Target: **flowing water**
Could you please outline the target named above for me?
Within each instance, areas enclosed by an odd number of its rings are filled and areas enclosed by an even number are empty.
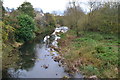
[[[69,74],[70,73],[65,72],[65,67],[63,66],[59,66],[60,63],[54,61],[53,58],[54,56],[58,56],[59,54],[53,49],[48,46],[50,45],[54,45],[52,46],[58,47],[58,45],[56,44],[58,44],[57,40],[61,38],[55,34],[57,33],[55,32],[63,32],[63,33],[67,32],[68,28],[66,27],[59,27],[61,28],[56,28],[54,32],[50,35],[48,35],[43,38],[39,38],[39,41],[35,42],[36,41],[29,43],[25,43],[25,44],[21,46],[20,51],[21,52],[20,55],[21,59],[19,63],[18,61],[19,68],[17,69],[13,68],[9,68],[8,71],[8,72],[10,75],[10,77],[15,78],[61,78],[65,76],[67,76],[71,77]],[[81,74],[77,73],[75,73],[72,77],[74,78],[82,78]]]

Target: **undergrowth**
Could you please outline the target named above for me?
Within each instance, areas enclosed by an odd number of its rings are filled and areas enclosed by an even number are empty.
[[[62,41],[66,42],[67,45],[66,46],[62,46],[63,43],[59,43],[62,48],[63,51],[62,52],[66,60],[73,62],[76,60],[77,60],[81,59],[82,63],[79,67],[79,69],[84,75],[89,76],[96,75],[97,77],[104,78],[116,78],[118,73],[118,63],[120,64],[120,62],[118,62],[118,47],[120,46],[120,40],[118,40],[118,36],[114,34],[107,34],[96,32],[84,32],[82,36],[74,38],[70,40],[70,38],[68,37],[75,36],[74,32],[69,30],[67,34],[63,34],[61,35]]]

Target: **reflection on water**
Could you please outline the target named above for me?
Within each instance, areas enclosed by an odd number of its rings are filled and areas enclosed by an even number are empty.
[[[43,41],[39,42],[41,39],[40,37],[40,40],[36,42],[34,41],[29,43],[25,43],[25,44],[21,46],[20,51],[21,52],[20,55],[20,59],[21,59],[19,63],[18,61],[19,69],[10,68],[9,67],[8,72],[11,76],[11,77],[18,78],[61,78],[65,76],[69,76],[68,73],[64,72],[64,66],[59,66],[59,63],[54,61],[53,58],[54,56],[58,55],[56,51],[54,51],[54,49],[49,48],[49,45],[54,44],[52,45],[57,45],[57,39],[60,39],[60,37],[56,36],[55,31],[54,34],[51,34],[57,37],[55,37],[51,36],[46,38],[50,38],[48,39],[42,38],[42,40]],[[81,78],[81,75],[79,74],[75,74],[74,77],[79,78]]]
[[[25,43],[22,47],[21,45],[20,52],[21,52],[20,56],[21,60],[19,64],[21,67],[21,69],[26,69],[27,71],[34,66],[35,60],[34,62],[33,57],[35,59],[36,58],[35,53],[35,43]]]

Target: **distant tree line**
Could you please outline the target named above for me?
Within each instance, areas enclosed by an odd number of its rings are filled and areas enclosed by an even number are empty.
[[[70,2],[67,8],[64,13],[64,17],[63,15],[60,20],[60,17],[59,20],[58,20],[61,25],[65,25],[69,27],[71,29],[76,31],[76,35],[79,36],[80,36],[81,31],[95,31],[93,32],[97,31],[107,33],[120,33],[119,28],[120,24],[118,19],[119,19],[118,12],[119,14],[118,8],[120,4],[118,3],[120,2],[100,2],[92,1],[88,2],[88,4],[90,8],[90,12],[86,14],[85,13],[82,9],[80,3],[76,1],[72,1],[74,2]]]

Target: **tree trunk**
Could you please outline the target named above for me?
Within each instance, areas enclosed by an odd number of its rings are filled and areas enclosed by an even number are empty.
[[[76,28],[76,34],[78,38],[79,36],[79,32],[77,24],[75,28]]]
[[[79,37],[79,33],[80,32],[76,31],[77,37]]]

